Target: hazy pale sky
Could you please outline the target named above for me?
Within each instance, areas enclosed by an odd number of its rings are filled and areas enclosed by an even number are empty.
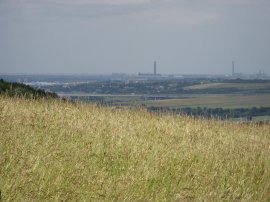
[[[235,61],[236,72],[256,73],[260,70],[270,74],[270,0],[0,0],[0,73],[86,73],[90,74],[109,73],[127,73],[152,72],[154,59],[156,60],[158,73],[179,74],[206,73],[231,73],[231,61]]]

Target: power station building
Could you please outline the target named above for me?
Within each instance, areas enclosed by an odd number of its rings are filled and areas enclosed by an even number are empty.
[[[153,77],[162,76],[159,74],[157,74],[157,62],[155,61],[154,60],[153,73],[141,73],[137,74],[140,76],[149,77]]]

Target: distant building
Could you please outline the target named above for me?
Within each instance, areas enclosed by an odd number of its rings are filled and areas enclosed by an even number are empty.
[[[157,63],[158,62],[154,61],[154,69],[153,73],[139,73],[138,75],[142,77],[152,77],[150,78],[155,77],[159,77],[162,75],[158,74],[157,73]]]

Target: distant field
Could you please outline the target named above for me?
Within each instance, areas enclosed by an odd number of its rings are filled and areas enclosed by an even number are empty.
[[[164,96],[162,99],[153,97],[150,99],[143,99],[141,95],[99,95],[95,96],[87,94],[70,94],[67,96],[75,96],[77,99],[82,100],[93,101],[93,98],[98,98],[102,99],[105,103],[109,103],[112,105],[145,105],[149,107],[165,107],[182,108],[189,107],[193,108],[196,107],[219,108],[240,108],[263,107],[270,107],[270,94],[252,94],[248,95],[238,94],[187,94],[176,96]],[[99,102],[99,100],[94,100],[95,102]]]
[[[268,81],[253,80],[249,81],[245,80],[241,81],[236,80],[232,82],[228,81],[213,82],[209,81],[202,81],[201,84],[189,83],[175,83],[171,82],[163,83],[162,82],[153,84],[152,88],[149,87],[151,83],[146,86],[142,84],[138,86],[124,86],[123,89],[130,88],[131,90],[124,93],[116,93],[113,91],[109,93],[92,93],[74,92],[63,94],[59,96],[69,96],[75,99],[81,100],[89,102],[94,102],[112,106],[143,106],[149,108],[161,107],[166,108],[173,108],[177,109],[184,108],[195,108],[199,107],[204,108],[214,108],[233,109],[258,107],[256,108],[265,107],[270,107],[270,82]],[[146,87],[149,91],[144,91]],[[270,115],[266,113],[262,115]]]
[[[204,84],[200,84],[196,85],[188,86],[183,89],[187,90],[191,90],[208,89],[219,89],[233,88],[237,88],[241,90],[257,90],[270,88],[270,83],[206,83]]]
[[[212,95],[205,94],[203,95],[195,95],[183,99],[181,98],[176,99],[154,100],[147,101],[144,103],[148,106],[161,107],[175,107],[179,108],[184,107],[198,107],[217,108],[221,107],[222,108],[239,108],[262,107],[270,107],[270,94],[247,95],[223,95],[225,94],[217,95]]]

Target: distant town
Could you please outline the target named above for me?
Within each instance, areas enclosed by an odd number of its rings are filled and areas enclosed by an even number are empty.
[[[0,75],[0,77],[8,81],[23,83],[36,87],[42,87],[46,86],[63,84],[63,85],[71,83],[78,84],[87,82],[92,81],[131,81],[164,80],[170,80],[205,79],[235,79],[252,80],[257,79],[266,80],[270,80],[270,74],[263,72],[259,70],[257,74],[248,74],[237,72],[234,61],[232,61],[231,74],[160,74],[158,71],[157,63],[158,62],[154,61],[153,66],[153,73],[140,72],[137,74],[115,73],[109,74],[62,74],[4,74]]]

